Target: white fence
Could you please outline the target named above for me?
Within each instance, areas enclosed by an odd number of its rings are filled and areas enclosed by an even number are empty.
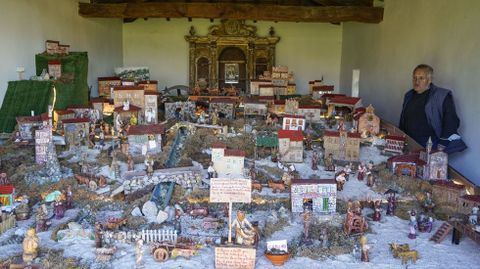
[[[176,244],[178,235],[177,236],[177,231],[172,229],[163,229],[159,230],[142,230],[141,233],[141,238],[143,239],[144,243],[159,242],[170,242],[174,244]]]

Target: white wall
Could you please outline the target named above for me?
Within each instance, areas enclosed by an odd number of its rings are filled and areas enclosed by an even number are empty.
[[[25,79],[35,75],[35,54],[45,51],[45,40],[57,40],[64,44],[70,45],[71,51],[87,51],[89,59],[88,84],[94,87],[92,95],[96,96],[97,90],[97,76],[112,75],[114,67],[122,64],[122,21],[118,19],[92,19],[80,17],[78,13],[78,0],[1,0],[0,17],[0,58],[2,62],[0,66],[0,105],[2,102],[7,89],[7,82],[18,78],[15,68],[21,66],[25,67]]]
[[[361,69],[360,80],[360,95],[364,100],[364,104],[372,103],[382,117],[394,123],[398,123],[404,93],[411,87],[412,68],[421,63],[431,64],[435,70],[433,83],[453,90],[454,99],[461,124],[460,133],[469,147],[466,151],[451,155],[450,164],[473,182],[480,186],[480,140],[477,136],[480,132],[480,92],[478,88],[480,84],[479,72],[480,68],[480,37],[479,33],[480,19],[480,1],[472,0],[385,0],[384,20],[379,24],[344,23],[341,74],[341,87],[349,92],[351,85],[352,69],[357,68]]]
[[[192,23],[185,19],[172,19],[168,21],[164,19],[139,19],[132,23],[123,24],[123,53],[125,66],[149,66],[151,79],[159,81],[159,89],[176,85],[188,85],[188,42],[183,37],[189,33],[190,26],[194,26],[198,35],[207,35],[209,25],[219,24],[220,20],[216,20],[211,24],[209,20],[201,19],[193,19]],[[342,26],[322,23],[291,23],[257,22],[247,21],[246,25],[253,25],[257,27],[257,35],[262,36],[268,36],[270,26],[273,26],[276,33],[281,39],[277,45],[276,58],[276,65],[285,65],[296,74],[297,92],[308,93],[308,80],[320,79],[323,75],[326,83],[335,85],[338,90],[340,75],[340,67],[342,43]]]

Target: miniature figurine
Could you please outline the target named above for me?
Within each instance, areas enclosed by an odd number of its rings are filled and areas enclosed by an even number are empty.
[[[202,110],[198,119],[198,123],[201,124],[205,124],[206,122],[206,115],[205,111]]]
[[[136,241],[135,252],[135,268],[144,268],[143,256],[144,252],[143,245],[144,244],[143,239],[139,239]]]
[[[152,156],[148,155],[147,155],[145,159],[145,164],[147,167],[147,174],[148,176],[152,176],[153,174],[154,168],[153,170],[154,161]]]
[[[22,139],[21,135],[19,131],[15,132],[15,137],[14,142],[17,143],[21,142],[22,140]]]
[[[127,161],[128,167],[127,171],[133,171],[134,169],[134,164],[133,157],[129,154],[127,158]]]
[[[335,167],[333,158],[333,154],[331,152],[324,160],[324,164],[326,172],[327,171],[335,171]]]
[[[255,167],[255,164],[253,164],[250,168],[249,173],[250,179],[253,181],[251,182],[256,181],[257,175]]]
[[[308,240],[309,236],[310,225],[311,215],[310,210],[308,210],[305,206],[303,214],[304,230],[304,240]]]
[[[6,173],[5,172],[1,172],[3,173],[0,173],[0,185],[9,185],[10,183]]]
[[[100,130],[99,137],[99,143],[102,148],[104,147],[105,143],[104,144],[105,138],[105,134],[103,130]]]
[[[418,224],[416,218],[416,212],[417,211],[413,210],[410,212],[410,216],[409,227],[410,231],[408,235],[408,238],[412,239],[416,239],[416,230],[418,226]]]
[[[130,125],[135,126],[133,125],[137,125],[138,121],[137,117],[133,114],[132,114],[130,118]]]
[[[388,201],[387,210],[386,214],[391,216],[395,215],[396,203],[396,199],[395,194],[394,192],[390,192],[388,197],[387,200]]]
[[[312,157],[312,164],[311,169],[314,170],[318,170],[318,166],[317,166],[319,158],[318,153],[315,151],[314,150]]]
[[[381,200],[377,200],[376,202],[375,200],[374,207],[374,211],[373,218],[372,216],[373,221],[380,221],[381,219]]]
[[[472,212],[469,217],[469,223],[472,225],[477,225],[478,223],[478,214],[479,208],[475,206],[475,207],[472,208]]]
[[[425,232],[430,233],[432,231],[433,225],[433,219],[434,218],[430,217],[429,216],[428,221],[425,228]]]
[[[210,179],[216,177],[216,172],[213,166],[213,162],[210,162],[210,164],[207,170],[208,174],[208,179]]]
[[[275,127],[278,121],[278,118],[274,117],[271,113],[267,113],[266,120],[266,122],[265,120],[267,126],[270,126]]]
[[[219,117],[217,109],[214,109],[213,113],[212,111],[211,120],[211,124],[213,125],[217,125],[218,123]]]
[[[423,205],[427,213],[428,212],[433,212],[433,210],[435,206],[435,204],[432,199],[431,194],[430,192],[426,192],[426,197]]]
[[[149,124],[154,124],[155,122],[155,114],[152,108],[148,108],[146,112],[145,111],[145,115],[146,123]]]
[[[346,177],[345,179],[346,172],[343,170],[339,172],[338,173],[336,177],[337,189],[338,191],[342,191],[345,183],[346,181]]]
[[[101,223],[97,222],[95,224],[95,244],[96,248],[102,248],[103,244],[103,232],[104,234],[103,228]]]
[[[364,235],[360,237],[361,253],[361,261],[365,262],[369,262],[369,251],[370,247],[367,243],[367,237]]]
[[[128,111],[130,108],[130,104],[129,100],[124,100],[123,103],[123,109],[124,111]]]
[[[357,179],[360,181],[364,181],[363,180],[367,171],[367,169],[364,163],[363,162],[359,164],[358,169]]]
[[[73,207],[73,193],[71,187],[72,186],[68,186],[67,188],[66,195],[66,208],[68,209],[72,209]]]
[[[89,147],[93,148],[94,146],[95,148],[95,126],[91,126],[89,134]]]
[[[43,204],[37,208],[36,217],[36,230],[39,232],[47,231],[49,226],[48,222],[47,221],[48,212],[45,204]]]
[[[352,163],[350,163],[346,165],[344,170],[346,173],[345,177],[347,182],[349,179],[349,177],[352,172]]]
[[[236,243],[242,245],[254,245],[255,241],[256,234],[255,230],[251,224],[245,217],[245,213],[242,211],[237,211],[237,217],[232,224],[232,228],[236,227],[235,228],[236,234]]]
[[[371,171],[367,171],[367,180],[366,185],[369,187],[373,187],[375,181],[374,178],[373,173],[372,175]]]
[[[309,133],[306,137],[305,142],[305,150],[312,150],[312,143],[313,145],[312,138],[312,137]]]
[[[64,216],[65,211],[65,207],[64,207],[62,199],[63,199],[63,195],[59,195],[56,199],[54,203],[53,204],[54,212],[56,220],[57,219],[62,219]]]
[[[318,239],[322,241],[322,243],[321,247],[324,248],[328,248],[328,237],[327,228],[323,228],[321,231],[320,238]]]
[[[22,257],[24,262],[27,263],[31,263],[38,255],[39,242],[39,238],[36,234],[35,228],[31,228],[27,230],[27,233],[23,241],[23,253]]]
[[[278,153],[276,149],[273,149],[271,153],[271,161],[275,163],[276,162],[278,161]]]

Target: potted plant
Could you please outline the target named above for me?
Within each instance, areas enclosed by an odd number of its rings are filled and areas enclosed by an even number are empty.
[[[270,250],[265,251],[265,254],[264,254],[267,259],[270,260],[273,265],[278,266],[282,266],[289,258],[290,253],[283,250],[281,250],[274,248],[273,248]]]

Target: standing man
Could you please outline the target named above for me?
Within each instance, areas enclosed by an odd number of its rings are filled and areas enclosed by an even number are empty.
[[[413,88],[405,94],[399,126],[399,128],[425,148],[429,137],[431,137],[434,149],[440,144],[446,147],[444,151],[450,153],[462,151],[467,148],[457,131],[460,121],[456,113],[455,106],[453,100],[452,93],[450,90],[438,87],[432,83],[433,75],[433,68],[425,64],[421,64],[414,68],[412,82]]]

